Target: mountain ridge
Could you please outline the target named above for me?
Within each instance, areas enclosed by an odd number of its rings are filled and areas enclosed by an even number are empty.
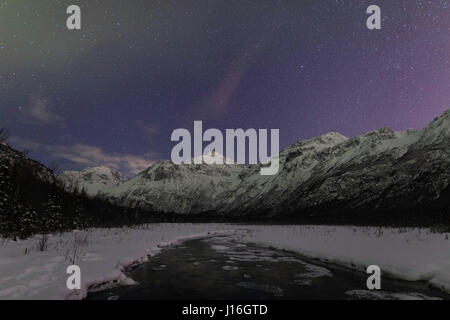
[[[279,156],[280,166],[279,174],[272,176],[259,176],[260,165],[247,166],[229,165],[176,165],[167,160],[157,162],[129,181],[119,185],[106,195],[112,201],[126,206],[139,207],[165,212],[173,212],[181,214],[200,214],[209,212],[218,215],[275,217],[289,215],[310,216],[331,214],[338,215],[345,211],[364,212],[377,212],[408,208],[428,207],[438,210],[449,210],[448,200],[440,199],[449,187],[450,157],[450,110],[447,110],[423,129],[418,131],[410,129],[399,132],[383,127],[349,139],[335,131],[295,143],[281,151]]]

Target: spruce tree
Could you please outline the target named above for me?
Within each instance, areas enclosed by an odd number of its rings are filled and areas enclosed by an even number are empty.
[[[36,212],[31,206],[27,206],[24,210],[22,214],[20,216],[20,222],[19,224],[20,232],[19,234],[20,238],[26,238],[34,234],[38,231],[37,220],[38,216]]]
[[[57,230],[62,230],[63,224],[63,220],[62,209],[57,195],[53,193],[48,195],[47,200],[43,204],[41,228],[42,232],[47,233]]]

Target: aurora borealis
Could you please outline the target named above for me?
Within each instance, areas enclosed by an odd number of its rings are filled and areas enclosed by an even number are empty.
[[[157,159],[169,159],[171,150],[170,133],[178,127],[192,127],[193,120],[202,120],[208,128],[279,128],[281,148],[300,140],[335,130],[349,137],[384,126],[395,130],[420,129],[450,106],[450,10],[448,1],[390,0],[363,1],[329,0],[263,0],[259,1],[179,0],[50,1],[2,0],[0,4],[0,126],[9,130],[11,146],[30,150],[32,157],[45,163],[56,162],[63,169],[81,169],[87,166],[106,165],[119,169],[130,175],[141,170]],[[82,12],[82,29],[70,31],[65,27],[66,9],[71,4],[80,5]],[[381,30],[367,30],[365,9],[372,4],[380,5],[383,19]]]

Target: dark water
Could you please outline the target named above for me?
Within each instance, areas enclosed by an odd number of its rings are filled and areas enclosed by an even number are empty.
[[[128,271],[128,275],[140,284],[134,286],[120,287],[89,294],[87,299],[108,299],[112,300],[123,299],[147,299],[151,300],[170,299],[213,299],[218,300],[265,299],[399,299],[450,298],[437,291],[428,289],[424,283],[414,283],[382,278],[382,291],[368,291],[365,283],[368,275],[335,266],[324,265],[293,253],[241,243],[237,239],[230,237],[214,237],[209,239],[188,241],[181,245],[163,250],[161,254],[154,257],[148,262]]]

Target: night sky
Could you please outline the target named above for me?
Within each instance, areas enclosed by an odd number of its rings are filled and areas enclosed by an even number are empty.
[[[11,146],[29,150],[32,157],[46,164],[54,162],[62,169],[81,169],[88,166],[105,165],[119,169],[128,175],[135,174],[157,159],[169,159],[174,143],[170,141],[171,132],[178,127],[192,130],[194,120],[203,120],[204,128],[279,128],[281,149],[299,140],[335,131],[350,137],[384,126],[395,130],[420,129],[450,106],[450,4],[448,0],[372,0],[368,1],[324,0],[162,0],[49,1],[0,0],[0,126],[9,130]],[[82,8],[82,31],[69,31],[66,27],[66,8],[73,3]],[[380,5],[383,17],[382,30],[366,29],[366,8],[373,4]]]

